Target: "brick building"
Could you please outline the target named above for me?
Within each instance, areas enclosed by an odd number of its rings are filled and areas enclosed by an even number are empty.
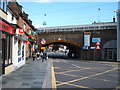
[[[17,0],[9,0],[9,2],[6,0],[0,2],[1,6],[0,12],[2,12],[2,14],[0,16],[1,20],[1,36],[0,43],[4,44],[3,46],[2,44],[2,49],[0,50],[4,56],[0,58],[3,62],[2,68],[3,66],[3,70],[2,74],[6,74],[20,67],[25,64],[26,59],[32,55],[30,54],[34,51],[34,47],[36,44],[36,35],[35,37],[34,33],[36,30],[32,24],[32,21],[28,18],[28,14],[27,14],[23,11],[22,6],[18,4],[19,3],[15,1]],[[6,30],[4,29],[6,24],[3,25],[3,22],[7,23],[8,25],[6,27],[11,27],[11,29],[9,28],[11,30]],[[4,38],[3,36],[4,34]],[[8,40],[7,38],[8,36]],[[7,47],[9,48],[6,48]],[[6,57],[7,56],[9,57]]]

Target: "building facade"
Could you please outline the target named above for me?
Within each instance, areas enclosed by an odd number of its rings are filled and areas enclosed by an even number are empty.
[[[32,51],[34,51],[34,47],[36,44],[36,37],[33,33],[35,32],[35,29],[33,25],[32,26],[32,21],[28,18],[28,14],[27,14],[22,10],[22,6],[18,4],[18,2],[12,0],[8,2],[7,0],[3,0],[1,1],[0,2],[1,5],[0,10],[0,41],[1,45],[2,45],[0,49],[0,53],[1,57],[0,58],[2,62],[2,71],[4,71],[0,74],[7,74],[12,71],[19,68],[20,67],[25,64],[27,58],[31,56]]]
[[[0,74],[6,74],[12,71],[13,71],[13,66],[14,68],[13,63],[12,55],[13,53],[13,41],[15,32],[15,28],[13,27],[11,23],[8,22],[8,18],[6,17],[8,17],[7,10],[8,12],[7,7],[8,3],[7,0],[1,0],[0,3],[0,7],[1,5],[0,10],[0,14],[1,12],[0,17],[0,41],[1,45],[0,43],[1,47],[1,51],[0,49],[1,55],[2,55],[0,59],[1,59],[2,63],[2,73]]]

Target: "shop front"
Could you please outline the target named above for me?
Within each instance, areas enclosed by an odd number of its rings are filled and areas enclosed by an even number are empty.
[[[14,53],[14,69],[18,69],[20,67],[25,64],[26,58],[26,43],[28,39],[29,38],[25,35],[27,34],[21,33],[18,31],[21,29],[17,29],[16,32],[16,34],[14,40],[14,48],[15,46]]]
[[[1,47],[0,52],[1,56],[0,59],[2,60],[0,60],[2,63],[2,74],[6,74],[12,71],[13,71],[13,59],[12,57],[13,53],[12,55],[13,51],[13,40],[14,36],[12,35],[14,35],[14,31],[15,31],[14,27],[13,27],[6,21],[0,18],[0,39]]]

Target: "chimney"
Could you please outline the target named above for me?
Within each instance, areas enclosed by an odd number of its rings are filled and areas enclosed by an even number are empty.
[[[115,15],[113,18],[113,22],[115,22]]]

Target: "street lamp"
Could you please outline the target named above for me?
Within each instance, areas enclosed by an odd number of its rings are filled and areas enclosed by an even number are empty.
[[[120,8],[119,8],[116,13],[117,13],[117,61],[120,61]],[[120,2],[119,1],[119,3],[120,3]]]
[[[120,61],[120,0],[118,3],[118,10],[113,11],[116,12],[117,18],[117,61]]]

